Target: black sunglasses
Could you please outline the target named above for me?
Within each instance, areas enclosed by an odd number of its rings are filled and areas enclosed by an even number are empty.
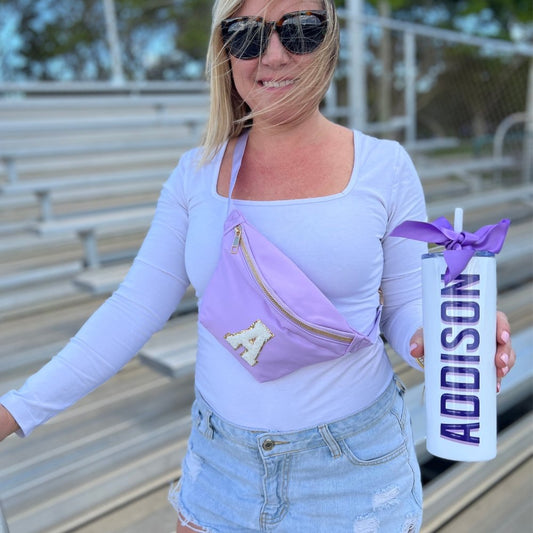
[[[299,11],[285,14],[278,21],[266,22],[262,17],[254,16],[246,16],[224,20],[221,24],[223,42],[230,54],[235,57],[244,60],[257,58],[265,52],[268,46],[269,40],[274,30],[278,33],[281,43],[289,53],[303,55],[315,51],[323,41],[327,30],[327,20],[326,11]]]

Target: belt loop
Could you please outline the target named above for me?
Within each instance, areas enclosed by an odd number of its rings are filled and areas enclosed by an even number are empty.
[[[331,433],[327,425],[323,425],[318,427],[318,429],[323,439],[327,445],[334,459],[341,457],[342,453],[340,446],[336,440]]]
[[[406,388],[402,380],[396,375],[394,375],[394,380],[397,388],[401,395],[403,396],[406,390]]]
[[[212,440],[214,435],[214,432],[211,420],[211,418],[213,414],[211,411],[208,411],[206,419],[206,423],[205,434],[206,438]]]
[[[198,429],[207,439],[212,440],[214,435],[214,431],[212,426],[211,419],[213,413],[207,409],[205,411],[201,409],[200,412],[201,417],[198,425]]]

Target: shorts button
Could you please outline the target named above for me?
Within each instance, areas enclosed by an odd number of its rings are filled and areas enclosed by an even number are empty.
[[[269,451],[273,449],[275,445],[274,441],[271,440],[271,439],[267,439],[263,442],[262,447],[265,451]]]

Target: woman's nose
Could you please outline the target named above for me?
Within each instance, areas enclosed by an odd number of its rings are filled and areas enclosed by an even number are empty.
[[[266,65],[284,64],[288,61],[289,57],[289,53],[282,44],[279,35],[276,31],[273,31],[268,43],[267,47],[265,51],[261,57],[262,62]]]

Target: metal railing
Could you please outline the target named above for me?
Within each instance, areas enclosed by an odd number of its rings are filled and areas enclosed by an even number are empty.
[[[204,81],[128,81],[119,85],[106,81],[51,81],[47,82],[41,81],[27,81],[25,82],[0,82],[0,97],[12,96],[11,97],[31,95],[36,96],[41,96],[62,94],[69,95],[129,95],[134,96],[138,95],[161,94],[207,94],[209,85]]]
[[[525,147],[523,156],[524,160],[523,165],[523,182],[533,181],[533,126],[531,118],[525,113],[515,113],[510,115],[500,123],[494,135],[493,142],[493,155],[495,159],[503,158],[504,152],[504,146],[505,138],[508,133],[515,125],[523,123],[529,126],[526,130],[526,138],[524,141]],[[496,179],[501,178],[501,170],[497,170]]]

